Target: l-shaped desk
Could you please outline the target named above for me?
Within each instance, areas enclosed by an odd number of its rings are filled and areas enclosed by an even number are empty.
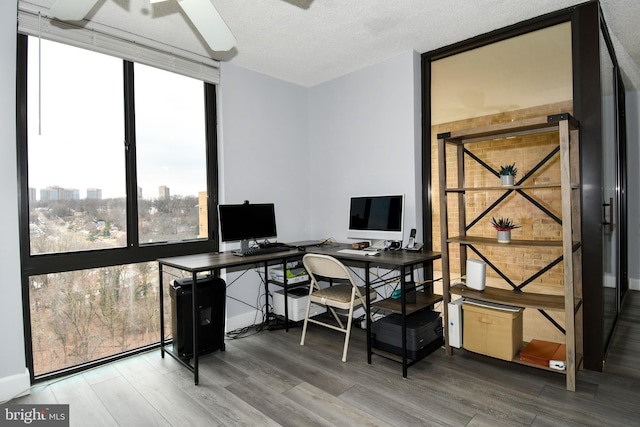
[[[428,251],[383,251],[374,256],[342,253],[338,250],[352,247],[346,244],[328,244],[308,247],[302,252],[296,248],[285,249],[281,252],[240,257],[228,252],[198,254],[157,259],[159,264],[161,356],[167,353],[194,373],[194,383],[198,385],[198,320],[196,315],[191,316],[193,323],[193,364],[181,358],[165,347],[163,279],[163,267],[172,267],[190,273],[192,277],[192,309],[194,314],[198,312],[197,274],[210,271],[216,276],[221,269],[259,264],[264,265],[264,279],[266,296],[268,300],[269,291],[268,287],[269,281],[268,270],[269,266],[282,265],[284,272],[289,262],[299,260],[307,253],[331,255],[347,265],[362,267],[364,271],[364,278],[366,289],[366,315],[368,320],[372,304],[369,291],[371,286],[370,269],[373,265],[399,270],[401,297],[395,300],[389,298],[376,302],[376,307],[382,310],[401,314],[402,322],[402,353],[401,358],[382,351],[375,351],[384,357],[402,362],[403,377],[407,378],[407,368],[418,360],[409,361],[407,355],[406,316],[425,307],[430,306],[442,300],[442,296],[428,292],[416,292],[417,299],[415,304],[407,304],[405,300],[405,288],[408,275],[410,281],[414,281],[414,269],[422,267],[426,271],[430,269],[433,261],[440,258],[440,253]],[[284,291],[284,299],[285,327],[288,331],[287,279],[285,274],[284,283],[278,284]],[[371,364],[372,347],[371,332],[371,322],[367,321],[367,347],[368,363]],[[269,305],[267,299],[267,319]]]

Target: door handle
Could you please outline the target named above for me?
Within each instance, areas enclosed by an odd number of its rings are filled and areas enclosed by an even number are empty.
[[[614,208],[613,197],[609,198],[609,203],[603,203],[603,225],[608,225],[609,227],[609,231],[613,233],[614,227],[613,218],[614,212]],[[609,221],[607,221],[607,206],[609,209]]]

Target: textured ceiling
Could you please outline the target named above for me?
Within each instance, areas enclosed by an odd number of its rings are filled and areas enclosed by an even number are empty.
[[[190,25],[174,0],[149,5],[149,0],[99,0],[88,16],[89,20],[113,27],[203,55],[208,56],[306,87],[310,87],[412,50],[423,53],[537,16],[584,2],[580,0],[348,0],[211,0],[238,40],[237,46],[229,52],[211,52]],[[640,0],[600,0],[628,89],[640,89],[640,46],[637,30],[640,26]],[[46,11],[56,0],[25,0]]]

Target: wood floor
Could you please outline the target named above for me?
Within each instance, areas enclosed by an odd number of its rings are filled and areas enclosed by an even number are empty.
[[[159,350],[123,360],[80,374],[34,387],[31,394],[11,403],[70,403],[70,417],[72,426],[357,426],[625,426],[638,425],[640,417],[640,371],[636,367],[640,350],[640,296],[637,292],[629,302],[631,307],[621,320],[605,373],[582,371],[578,374],[577,393],[565,391],[565,376],[460,351],[448,358],[440,349],[409,369],[409,378],[402,379],[401,365],[374,355],[372,365],[366,364],[365,331],[354,329],[347,363],[341,363],[341,336],[334,331],[310,325],[305,347],[299,345],[300,329],[261,332],[249,337],[227,341],[226,350],[201,358],[200,384],[194,387],[192,374],[168,356],[162,360]]]
[[[628,291],[623,309],[618,320],[615,332],[612,338],[610,349],[604,368],[606,372],[640,380],[640,292],[636,291]]]

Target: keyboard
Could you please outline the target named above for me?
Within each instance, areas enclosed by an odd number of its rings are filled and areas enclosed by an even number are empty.
[[[265,248],[276,247],[281,247],[290,246],[286,244],[279,242],[266,242],[264,243],[260,243],[259,242],[258,247],[263,249]]]
[[[253,247],[245,249],[237,249],[231,251],[233,255],[242,256],[249,256],[267,254],[287,251],[291,248],[285,245],[273,245],[275,246],[257,247]]]
[[[380,255],[378,251],[357,250],[353,249],[341,249],[336,252],[340,253],[353,255],[370,256]]]

